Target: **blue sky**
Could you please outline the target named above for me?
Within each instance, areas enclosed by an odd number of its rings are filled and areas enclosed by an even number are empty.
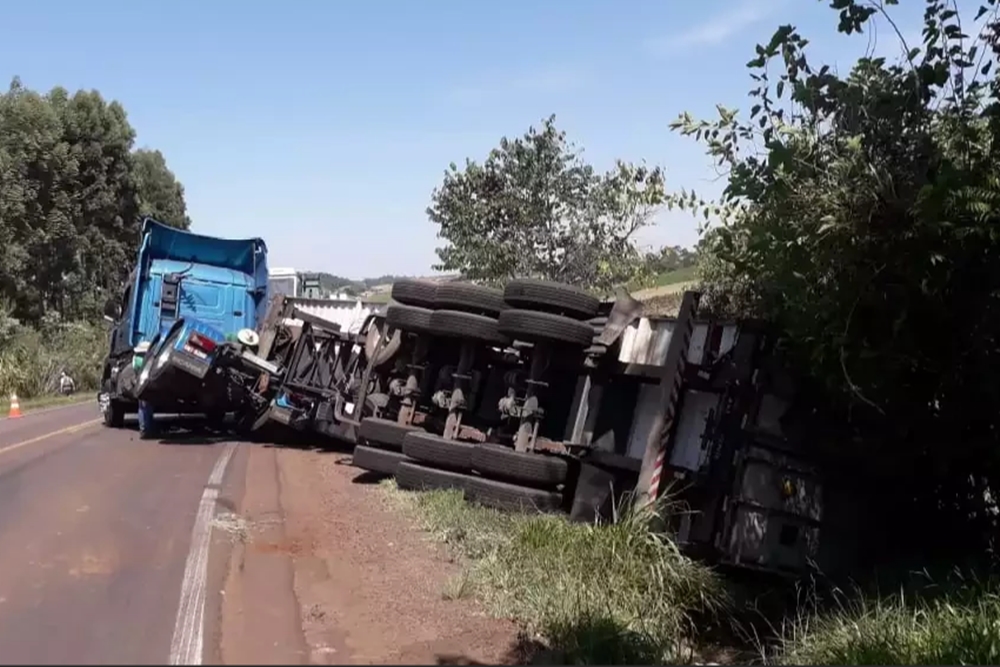
[[[4,38],[0,43],[0,77],[19,75],[29,88],[94,88],[124,104],[141,145],[159,149],[184,185],[195,231],[228,237],[263,236],[269,245],[272,265],[327,271],[356,278],[386,274],[426,274],[435,260],[436,230],[423,213],[448,163],[484,157],[503,135],[518,135],[551,112],[597,167],[608,168],[617,157],[665,166],[669,185],[716,193],[722,186],[697,143],[671,134],[667,125],[681,110],[709,116],[717,103],[744,108],[750,83],[744,65],[779,23],[794,23],[812,41],[811,58],[845,68],[868,46],[868,36],[849,38],[836,34],[836,14],[817,0],[714,0],[684,1],[510,0],[494,3],[446,0],[295,1],[177,0],[167,3],[91,0],[86,3],[40,0],[4,6]],[[677,213],[660,215],[640,239],[646,246],[695,243],[696,221]],[[901,0],[906,7],[894,13],[904,34],[918,35],[921,2]],[[877,48],[896,51],[886,28]]]

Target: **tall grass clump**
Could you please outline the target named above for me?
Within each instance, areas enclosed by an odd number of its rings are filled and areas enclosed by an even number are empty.
[[[516,619],[530,636],[538,636],[568,664],[654,664],[684,660],[694,632],[694,618],[721,610],[726,600],[722,583],[712,570],[683,556],[671,539],[651,529],[656,512],[625,510],[617,522],[607,525],[574,524],[560,516],[508,514],[466,503],[460,492],[433,492],[404,495],[420,515],[426,528],[459,550],[466,559],[468,584],[495,615]]]
[[[0,396],[6,397],[15,392],[21,398],[32,398],[57,391],[60,371],[65,371],[75,380],[77,391],[97,388],[100,380],[103,360],[107,350],[108,334],[105,326],[83,322],[65,322],[54,316],[46,318],[36,327],[25,325],[10,316],[8,311],[0,310]]]
[[[786,625],[779,648],[769,661],[780,664],[927,665],[1000,665],[1000,590],[995,581],[983,582],[974,580],[934,591],[902,592],[889,596],[854,595],[851,600],[837,603],[831,611],[804,614]]]

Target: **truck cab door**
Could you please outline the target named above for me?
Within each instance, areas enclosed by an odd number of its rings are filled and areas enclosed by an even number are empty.
[[[131,325],[132,317],[130,302],[133,286],[131,281],[125,288],[120,300],[114,299],[105,304],[105,316],[115,321],[110,337],[110,356],[117,357],[132,348],[131,333],[132,329]]]

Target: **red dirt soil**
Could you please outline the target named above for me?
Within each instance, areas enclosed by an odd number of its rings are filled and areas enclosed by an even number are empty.
[[[511,622],[490,618],[472,599],[446,600],[443,594],[450,579],[460,574],[460,566],[447,554],[445,546],[435,543],[407,517],[387,506],[383,492],[373,483],[363,483],[369,475],[350,465],[350,454],[323,453],[289,449],[275,449],[284,534],[280,544],[273,543],[250,545],[264,551],[283,551],[291,557],[294,573],[294,591],[300,610],[304,638],[310,653],[311,664],[515,664],[524,659],[518,649],[516,626]],[[262,450],[254,450],[250,456],[265,454]]]

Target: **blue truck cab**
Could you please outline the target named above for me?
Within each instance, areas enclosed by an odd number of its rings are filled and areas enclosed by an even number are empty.
[[[208,358],[218,345],[244,329],[255,329],[266,307],[268,287],[267,249],[263,239],[224,239],[190,233],[147,218],[143,219],[138,259],[120,296],[105,305],[105,317],[113,322],[98,401],[106,426],[122,427],[126,413],[137,412],[140,374],[147,371],[141,399],[150,403],[158,412],[203,413],[226,408],[217,395],[203,387],[210,363]],[[179,351],[170,366],[189,362],[187,371],[193,378],[179,384],[164,371],[165,361],[157,371],[154,361],[161,359],[166,344]]]

